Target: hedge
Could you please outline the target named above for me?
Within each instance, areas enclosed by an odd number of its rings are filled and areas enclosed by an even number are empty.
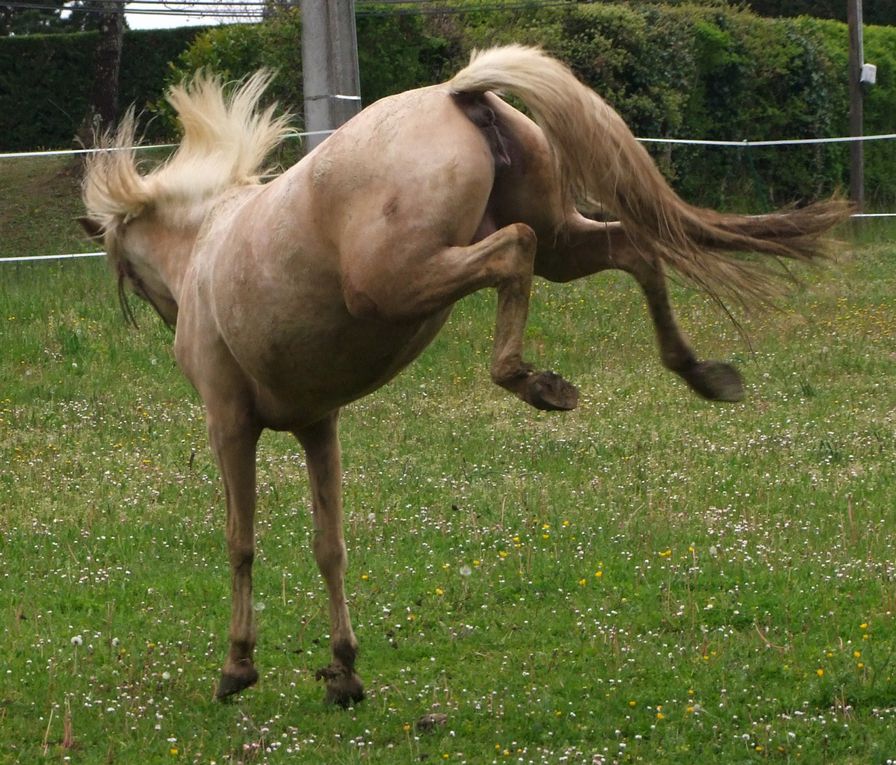
[[[0,38],[0,151],[18,151],[40,149],[69,148],[85,113],[90,95],[96,32],[66,34],[28,35]],[[157,100],[165,88],[169,74],[169,63],[180,55],[203,30],[199,28],[181,28],[169,30],[130,31],[124,36],[120,80],[120,103],[135,103],[139,109]],[[147,136],[155,139],[161,135],[157,127],[150,123]]]
[[[365,103],[402,90],[444,80],[465,63],[471,49],[511,41],[541,45],[564,60],[621,113],[638,136],[736,140],[840,136],[847,134],[848,108],[846,80],[847,30],[841,22],[809,18],[762,18],[741,5],[733,7],[723,0],[581,4],[561,7],[530,6],[502,11],[473,0],[453,0],[447,13],[394,14],[394,7],[366,7],[357,20],[362,93]],[[805,147],[728,149],[684,146],[650,147],[663,169],[686,198],[701,203],[758,210],[825,194],[847,186],[848,147],[841,144]],[[262,65],[277,70],[271,96],[301,114],[301,24],[297,13],[284,13],[263,24],[225,26],[204,30],[166,70],[170,82],[204,65],[235,79]],[[878,65],[878,84],[868,91],[865,105],[866,133],[896,133],[896,27],[871,27],[865,29],[866,59]],[[896,142],[866,143],[866,192],[870,202],[891,207],[896,201]],[[149,103],[155,132],[174,128],[160,96],[159,80],[153,78],[140,93],[123,88],[126,97]],[[52,98],[66,108],[51,107],[40,119],[66,112],[79,117],[80,111],[62,76],[53,79],[63,89]],[[72,57],[58,65],[69,70],[86,67],[84,54],[48,47],[56,35],[39,56]],[[166,67],[146,64],[147,54],[125,54],[125,62],[157,77],[165,75]],[[23,91],[38,87],[40,77],[31,75]],[[33,113],[51,98],[31,98]],[[5,41],[0,41],[0,72],[8,71],[2,64]],[[0,108],[1,120],[16,111]],[[62,142],[72,131],[62,130]],[[0,107],[4,91],[0,81]]]
[[[768,19],[718,0],[707,3],[602,3],[560,7],[531,7],[506,11],[480,9],[474,1],[455,3],[466,11],[396,16],[386,10],[357,18],[363,95],[366,103],[391,93],[444,79],[465,62],[471,49],[511,41],[541,45],[565,61],[623,115],[635,133],[641,136],[744,140],[846,136],[848,119],[846,74],[847,34],[843,23],[812,18]],[[830,193],[847,186],[848,148],[843,144],[806,147],[725,149],[676,145],[651,150],[684,197],[707,204],[763,209]],[[174,78],[208,64],[234,77],[262,64],[279,70],[275,96],[301,111],[301,48],[294,41],[287,48],[276,42],[282,39],[300,40],[300,20],[294,15],[281,17],[261,27],[222,27],[204,33],[173,69]],[[866,59],[878,65],[878,84],[868,92],[865,109],[867,133],[896,133],[896,27],[866,28]],[[868,199],[886,206],[896,202],[896,141],[866,144],[866,182]]]

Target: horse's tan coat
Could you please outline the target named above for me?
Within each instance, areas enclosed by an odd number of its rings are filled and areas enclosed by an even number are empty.
[[[558,63],[537,51],[512,46],[485,52],[450,82],[384,99],[362,112],[291,169],[262,186],[253,180],[266,153],[283,134],[283,122],[255,108],[265,80],[255,76],[228,99],[214,80],[202,79],[171,94],[185,126],[184,143],[166,167],[141,177],[129,152],[101,155],[88,166],[84,187],[88,231],[103,238],[118,273],[176,329],[174,354],[205,403],[210,439],[224,478],[233,594],[229,652],[217,695],[233,694],[256,681],[250,575],[254,555],[255,447],[263,428],[293,431],[306,452],[313,499],[314,553],[329,593],[333,663],[321,672],[331,699],[344,704],[362,697],[362,685],[354,671],[357,645],[343,591],[345,565],[337,420],[340,407],[383,385],[416,357],[437,334],[456,300],[484,287],[496,288],[498,299],[491,378],[534,407],[564,409],[576,406],[576,389],[554,374],[535,372],[523,359],[522,342],[533,275],[563,282],[615,267],[631,272],[645,292],[664,363],[707,398],[734,400],[742,395],[741,379],[730,365],[698,361],[675,321],[665,292],[664,262],[695,281],[713,295],[765,295],[768,277],[720,254],[738,248],[803,259],[813,256],[819,236],[847,212],[836,202],[760,218],[724,215],[688,206],[674,195],[616,113]],[[620,222],[596,223],[575,212],[573,199],[600,204],[619,216]],[[538,125],[487,91],[505,88],[533,108]],[[130,117],[113,142],[125,146],[134,136]]]

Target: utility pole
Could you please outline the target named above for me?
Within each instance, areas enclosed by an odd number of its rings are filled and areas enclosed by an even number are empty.
[[[863,93],[860,79],[864,61],[863,42],[862,0],[848,0],[847,14],[849,41],[848,67],[849,123],[850,137],[861,138],[863,134]],[[860,140],[852,140],[850,144],[850,199],[856,206],[858,212],[862,212],[864,204],[864,143]]]
[[[360,88],[354,6],[354,0],[301,0],[302,31],[302,52],[305,128],[308,132],[334,130],[360,111]],[[326,134],[307,136],[306,147],[311,150],[326,138]]]

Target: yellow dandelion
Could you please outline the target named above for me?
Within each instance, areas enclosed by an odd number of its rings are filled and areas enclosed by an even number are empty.
[[[499,558],[504,559],[508,558],[508,552],[504,550],[500,550],[498,553]]]
[[[587,579],[583,578],[582,578],[578,580],[579,587],[583,587],[587,585]]]
[[[671,557],[672,553],[672,549],[667,549],[659,552],[659,556],[663,558],[667,558]]]
[[[635,708],[637,705],[637,701],[632,699],[633,700],[629,700],[628,705],[631,708]]]
[[[854,658],[859,659],[857,658],[861,658],[862,654],[861,651],[857,650],[856,649],[853,653]]]
[[[361,580],[363,581],[367,581],[369,580],[369,576],[367,573],[363,573],[361,576]]]
[[[857,669],[861,670],[864,669],[865,666],[863,662],[858,662],[856,665]]]
[[[596,572],[595,570],[594,576],[597,578],[601,578],[603,575],[603,571],[601,570],[597,570]]]
[[[818,677],[823,677],[825,673],[825,671],[823,668],[819,668],[815,670]]]
[[[438,588],[435,588],[435,594],[440,597],[444,595],[445,591],[440,587],[436,587]]]

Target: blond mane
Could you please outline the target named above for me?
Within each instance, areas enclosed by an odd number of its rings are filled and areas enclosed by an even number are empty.
[[[133,108],[129,109],[117,129],[103,136],[99,143],[103,151],[91,155],[86,164],[82,194],[87,213],[107,233],[151,208],[161,215],[180,214],[234,186],[255,183],[263,173],[262,165],[267,155],[292,131],[288,128],[289,114],[274,116],[275,105],[259,111],[258,103],[272,76],[270,72],[260,70],[231,90],[214,74],[199,72],[190,80],[169,90],[167,100],[175,110],[183,129],[183,137],[176,151],[166,162],[146,174],[141,174],[137,165],[134,148],[136,124]]]

